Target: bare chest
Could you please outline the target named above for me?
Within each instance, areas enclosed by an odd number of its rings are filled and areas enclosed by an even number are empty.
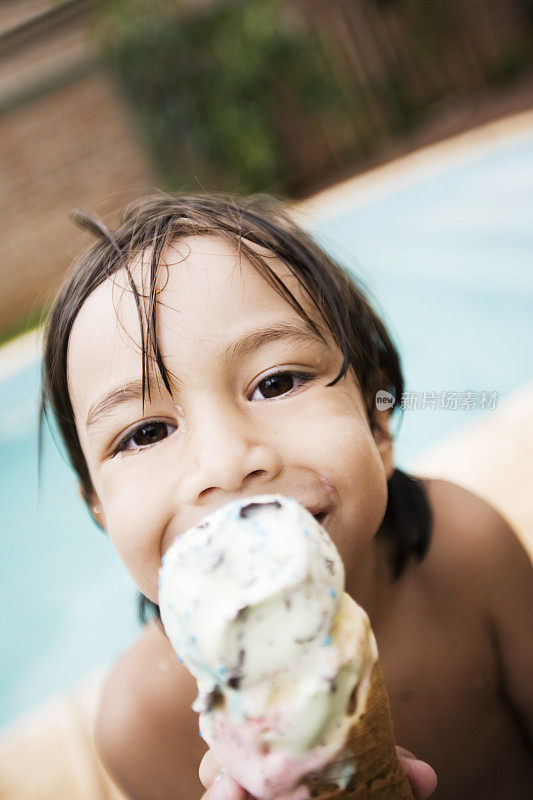
[[[411,603],[407,594],[384,625],[379,626],[376,632],[381,661],[387,683],[397,742],[431,764],[437,772],[439,784],[435,799],[469,797],[468,799],[513,796],[515,800],[531,796],[533,771],[509,709],[502,700],[498,663],[487,627],[473,610],[450,598],[445,606],[438,602]]]

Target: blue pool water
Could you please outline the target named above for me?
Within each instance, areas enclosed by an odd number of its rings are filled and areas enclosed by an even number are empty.
[[[407,387],[412,391],[497,391],[501,399],[531,376],[531,329],[533,290],[533,132],[519,143],[495,146],[490,153],[395,189],[357,208],[346,207],[341,215],[314,226],[314,231],[334,254],[361,276],[386,318],[403,356]],[[38,367],[33,365],[15,373],[0,384],[0,511],[1,515],[0,570],[3,593],[0,650],[0,724],[10,720],[53,691],[67,686],[95,667],[118,656],[138,635],[134,588],[105,537],[95,528],[77,495],[74,479],[48,436],[46,440],[40,494],[37,490],[37,435],[36,431]],[[424,449],[488,411],[430,410],[406,411],[397,439],[398,463],[407,467]]]

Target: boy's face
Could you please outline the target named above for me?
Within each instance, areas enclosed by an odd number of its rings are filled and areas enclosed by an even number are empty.
[[[351,373],[332,387],[326,385],[338,375],[343,355],[318,317],[325,340],[320,339],[280,295],[229,244],[215,237],[192,237],[180,240],[167,250],[158,297],[158,331],[160,348],[175,389],[171,397],[154,374],[151,378],[151,392],[142,403],[140,341],[137,311],[124,274],[119,272],[102,284],[85,302],[73,326],[68,353],[69,386],[78,432],[95,491],[94,503],[101,507],[101,521],[139,589],[155,603],[161,557],[176,536],[231,499],[265,493],[279,493],[296,498],[321,520],[341,551],[348,580],[381,523],[386,507],[387,449],[377,445],[371,433],[358,384]],[[310,312],[311,307],[293,276],[270,254],[268,263]],[[133,272],[139,288],[146,266],[134,265]]]

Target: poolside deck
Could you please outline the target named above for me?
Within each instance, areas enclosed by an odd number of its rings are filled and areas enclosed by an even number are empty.
[[[100,761],[94,745],[94,730],[95,718],[105,671],[101,670],[72,690],[51,699],[35,710],[7,728],[0,737],[0,800],[121,800],[124,796],[113,783]]]

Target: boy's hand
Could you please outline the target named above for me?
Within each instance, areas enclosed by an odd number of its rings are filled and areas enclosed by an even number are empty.
[[[437,786],[437,777],[435,772],[431,766],[425,762],[418,760],[414,755],[404,748],[396,746],[396,750],[399,761],[402,768],[409,780],[416,800],[427,800],[434,792]]]
[[[222,772],[212,753],[208,751],[202,760],[199,771],[199,777],[207,791],[203,796],[202,800],[246,800],[249,796],[245,790],[228,775]],[[414,755],[404,748],[396,747],[399,761],[411,784],[416,800],[427,800],[435,791],[437,784],[437,778],[435,772],[428,764],[417,759]]]

